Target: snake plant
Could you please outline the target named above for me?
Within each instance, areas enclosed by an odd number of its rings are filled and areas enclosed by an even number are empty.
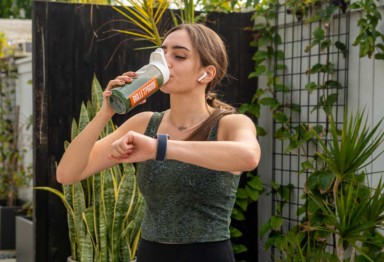
[[[135,258],[140,235],[141,222],[143,217],[144,203],[137,186],[134,167],[130,164],[122,164],[101,172],[83,181],[70,185],[63,185],[63,192],[49,187],[37,187],[36,189],[45,190],[55,194],[61,199],[67,210],[68,218],[69,238],[71,245],[71,259],[81,262],[131,261]],[[78,122],[73,121],[71,135],[72,139],[86,126],[100,108],[102,101],[102,90],[98,81],[94,78],[92,86],[92,101],[82,105]],[[104,130],[100,138],[116,130],[111,120]],[[64,142],[66,148],[69,142]]]

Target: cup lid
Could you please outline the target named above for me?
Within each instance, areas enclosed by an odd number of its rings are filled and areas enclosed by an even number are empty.
[[[163,76],[163,84],[164,84],[169,80],[170,76],[170,74],[168,66],[165,58],[163,49],[162,48],[158,48],[153,52],[151,53],[150,58],[150,64],[151,64],[158,68]]]

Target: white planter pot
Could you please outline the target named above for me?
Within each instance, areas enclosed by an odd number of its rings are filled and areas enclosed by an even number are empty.
[[[34,249],[34,242],[33,223],[32,219],[24,216],[16,216],[16,248],[17,262],[34,262],[34,256],[35,258]]]

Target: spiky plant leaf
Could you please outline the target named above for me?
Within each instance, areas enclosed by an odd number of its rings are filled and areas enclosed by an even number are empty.
[[[139,238],[142,218],[143,203],[141,194],[138,190],[135,178],[135,170],[132,164],[122,164],[113,167],[77,183],[63,186],[63,193],[55,189],[47,187],[40,187],[35,189],[42,189],[53,193],[60,197],[68,212],[68,220],[69,236],[71,244],[71,255],[72,259],[82,262],[87,261],[99,262],[110,261],[124,261],[135,257]],[[100,109],[102,101],[102,91],[100,85],[94,76],[92,88],[92,102],[83,103],[78,121],[73,120],[71,130],[71,136],[72,140],[79,134]],[[116,128],[112,121],[109,121],[99,138],[101,138],[113,132]],[[127,223],[132,223],[135,225],[133,233],[126,236],[122,234]],[[114,249],[114,244],[112,240],[118,243],[119,248]],[[65,142],[66,149],[69,142]],[[127,247],[122,249],[123,244]],[[127,241],[128,238],[134,241]],[[115,226],[116,230],[113,232]]]
[[[156,0],[158,1],[150,0],[127,0],[132,7],[124,5],[124,3],[118,0],[116,2],[121,5],[123,9],[118,8],[120,7],[113,7],[116,11],[123,15],[129,22],[136,26],[137,29],[133,30],[122,30],[116,29],[115,31],[122,33],[131,35],[139,39],[148,41],[152,43],[157,47],[161,45],[161,38],[159,32],[159,24],[162,17],[164,13],[167,9],[169,5],[170,1],[168,0]]]

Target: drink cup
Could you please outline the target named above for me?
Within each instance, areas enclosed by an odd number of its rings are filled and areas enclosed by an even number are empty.
[[[141,102],[157,91],[163,85],[169,80],[169,75],[170,75],[167,63],[165,59],[163,49],[158,48],[153,52],[151,54],[149,63],[136,71],[136,77],[132,81],[132,82],[120,87],[112,89],[112,94],[109,96],[108,101],[110,105],[117,114],[126,114]]]

